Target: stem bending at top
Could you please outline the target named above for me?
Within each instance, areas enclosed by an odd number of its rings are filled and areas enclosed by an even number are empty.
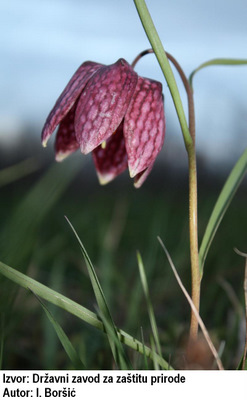
[[[170,53],[166,52],[165,52],[167,57],[173,64],[177,70],[183,83],[185,89],[187,94],[188,105],[189,127],[189,131],[195,145],[195,121],[194,108],[194,104],[193,93],[191,87],[187,78],[183,70],[180,65],[177,61]],[[151,49],[147,49],[147,50],[142,51],[134,60],[131,65],[133,69],[134,68],[139,60],[144,56],[148,54],[153,54],[155,50]]]
[[[193,71],[192,72],[189,77],[189,83],[192,88],[192,82],[195,74],[200,70],[206,67],[211,66],[221,66],[223,65],[228,66],[232,66],[236,65],[238,66],[247,64],[247,59],[241,59],[223,58],[217,58],[205,62],[200,65]]]

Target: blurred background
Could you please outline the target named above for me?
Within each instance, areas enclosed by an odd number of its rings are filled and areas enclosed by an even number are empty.
[[[27,129],[39,135],[46,116],[63,88],[79,65],[86,60],[90,60],[110,64],[122,57],[131,62],[138,53],[150,46],[138,18],[133,1],[122,1],[117,3],[113,0],[88,2],[83,0],[21,1],[1,1],[0,10],[1,33],[0,50],[1,57],[0,74],[1,101],[0,106],[0,133],[1,147],[15,143],[23,130]],[[244,0],[233,1],[229,0],[189,1],[185,3],[181,0],[172,3],[155,0],[146,2],[165,48],[176,58],[183,68],[187,76],[202,62],[218,57],[247,58],[245,45],[247,38],[246,22],[247,6]],[[245,67],[211,67],[202,71],[196,76],[194,84],[197,125],[197,142],[198,150],[209,163],[214,162],[219,164],[231,162],[240,154],[247,142],[246,133],[246,113],[247,71]],[[163,83],[164,89],[167,124],[166,148],[170,140],[179,146],[183,144],[173,105],[161,72],[154,55],[149,55],[140,61],[136,67],[138,74],[159,80]],[[184,90],[177,79],[182,95]]]
[[[9,0],[0,2],[0,200],[1,210],[0,260],[59,290],[92,309],[95,304],[78,246],[63,216],[67,215],[77,230],[95,265],[118,325],[134,335],[140,335],[140,326],[145,326],[147,342],[149,337],[149,324],[139,280],[136,259],[136,249],[141,251],[150,281],[151,293],[160,328],[164,353],[175,360],[189,322],[189,309],[174,279],[156,238],[160,234],[171,254],[183,280],[189,289],[188,211],[187,160],[180,128],[169,92],[154,55],[145,56],[135,67],[139,75],[159,80],[163,85],[167,128],[164,147],[151,174],[141,189],[134,189],[127,172],[106,187],[99,187],[90,155],[75,154],[61,164],[55,164],[52,139],[45,150],[40,146],[40,134],[47,115],[70,78],[81,63],[87,60],[110,64],[122,57],[131,63],[138,53],[150,47],[132,1],[40,0]],[[194,81],[198,160],[199,196],[199,239],[201,239],[211,212],[224,181],[247,145],[247,67],[210,67],[199,72]],[[164,46],[179,62],[187,76],[202,62],[215,58],[246,58],[247,30],[246,26],[247,4],[245,0],[174,1],[147,0],[147,5]],[[218,343],[226,341],[225,362],[229,368],[235,367],[240,356],[243,343],[243,260],[233,251],[234,246],[247,253],[246,235],[247,217],[246,208],[247,192],[245,179],[222,223],[208,256],[202,294],[202,315]],[[52,329],[32,297],[22,290],[15,293],[12,317],[6,318],[3,366],[7,368],[66,368],[68,364]],[[88,368],[111,368],[111,362],[102,337],[88,327],[57,310],[53,309],[80,350],[88,355]],[[1,290],[5,305],[9,292],[9,282],[2,280]],[[187,111],[186,97],[176,70],[175,75],[184,105]]]

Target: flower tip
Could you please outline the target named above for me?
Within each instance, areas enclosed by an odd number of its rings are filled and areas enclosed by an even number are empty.
[[[107,184],[109,182],[105,180],[100,178],[101,177],[98,177],[99,183],[102,187],[103,186]]]
[[[129,167],[129,172],[130,178],[134,178],[136,175],[136,169],[131,169],[133,168]]]
[[[72,149],[70,150],[64,151],[60,150],[60,151],[57,150],[56,152],[55,159],[57,162],[61,162],[75,151],[77,149]]]
[[[97,171],[96,170],[98,179],[100,185],[102,185],[102,186],[107,184],[114,179],[115,176],[111,174],[102,174]]]
[[[111,179],[110,180],[104,177],[98,175],[99,184],[103,186],[109,183]]]
[[[61,162],[70,154],[65,153],[57,153],[55,157],[55,159],[57,162]]]
[[[41,141],[42,145],[44,148],[47,147],[48,139],[49,141],[50,136],[46,135],[42,133],[41,137]]]
[[[135,189],[139,189],[141,187],[142,183],[143,182],[138,181],[134,181],[134,184],[133,185]]]

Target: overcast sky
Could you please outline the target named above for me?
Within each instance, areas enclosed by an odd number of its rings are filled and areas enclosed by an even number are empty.
[[[28,123],[37,125],[40,130],[47,115],[54,102],[78,66],[85,60],[90,60],[110,64],[122,57],[131,62],[140,51],[150,47],[140,22],[132,0],[0,0],[0,142],[9,136],[13,127]],[[148,7],[165,48],[176,57],[187,75],[202,62],[217,57],[247,58],[247,0],[176,0],[172,1],[158,0],[147,0]],[[194,85],[198,149],[205,152],[206,157],[215,159],[220,157],[223,161],[240,154],[247,145],[247,67],[211,67],[200,72],[195,78]],[[137,72],[141,75],[162,81],[164,90],[167,125],[167,140],[175,139],[182,142],[181,136],[174,109],[167,87],[154,55],[147,55],[136,67]],[[185,96],[182,97],[187,111]],[[176,74],[180,89],[182,87]]]

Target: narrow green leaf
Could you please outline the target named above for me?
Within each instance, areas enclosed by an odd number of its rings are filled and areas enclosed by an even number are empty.
[[[145,349],[145,344],[143,330],[141,327],[141,338],[143,346],[143,350],[144,360],[145,369],[148,370],[149,368],[148,369],[148,364],[147,357]]]
[[[151,326],[154,339],[154,341],[158,354],[162,357],[161,347],[160,344],[158,330],[156,322],[155,316],[150,297],[149,289],[148,285],[145,271],[143,263],[141,256],[139,252],[137,252],[137,258],[140,276],[143,289],[147,305],[148,315],[149,313],[149,318]]]
[[[84,307],[65,296],[53,290],[33,279],[24,274],[1,262],[0,263],[0,273],[7,278],[24,288],[32,291],[39,296],[53,304],[63,309],[99,330],[105,332],[104,325],[97,315]],[[132,336],[122,330],[118,329],[117,331],[120,341],[134,350],[143,354],[143,344]],[[156,359],[158,360],[160,366],[164,369],[171,368],[166,360],[157,355]],[[147,356],[152,359],[153,355],[151,349],[145,345],[144,349]]]
[[[244,366],[242,363],[242,370],[247,370],[247,360],[245,357]]]
[[[37,295],[33,292],[32,292],[38,300],[42,307],[46,315],[54,329],[63,347],[71,361],[75,369],[86,369],[85,365],[84,364],[81,360],[71,342],[66,334],[62,328],[53,316],[49,309],[47,307]]]
[[[244,177],[247,170],[247,148],[242,155],[238,160],[225,183],[223,188],[218,198],[211,215],[206,228],[201,244],[199,253],[200,269],[200,273],[202,278],[205,260],[214,237],[224,215],[234,196]]]
[[[118,337],[117,330],[112,317],[108,306],[101,286],[94,268],[89,256],[76,231],[70,221],[65,217],[74,233],[78,241],[84,258],[86,263],[89,275],[101,316],[103,316],[103,321],[109,341],[113,355],[118,366],[120,361],[120,368],[125,369],[129,369],[130,365],[121,343]]]
[[[240,370],[239,371],[243,370],[247,370],[247,359],[243,358],[246,356],[243,354],[237,366],[236,370]]]
[[[236,66],[245,65],[247,64],[247,60],[245,59],[240,59],[222,58],[216,58],[218,59],[213,59],[203,63],[192,72],[189,77],[189,81],[191,86],[192,86],[192,82],[195,74],[200,70],[206,67],[211,66]]]
[[[245,337],[245,344],[242,358],[241,365],[242,363],[241,367],[243,370],[247,370],[247,254],[242,252],[235,248],[235,252],[239,255],[245,258],[245,263],[244,282],[243,287],[244,291],[245,305],[245,322],[246,326]]]
[[[160,237],[158,237],[158,241],[159,241],[165,253],[170,265],[176,279],[190,306],[192,310],[195,315],[206,341],[214,357],[216,362],[219,369],[219,370],[223,370],[224,369],[218,353],[210,337],[205,325],[188,292],[182,282],[177,271],[169,253]]]
[[[40,162],[36,159],[38,158],[30,157],[29,158],[22,160],[22,161],[10,166],[0,170],[0,188],[6,185],[16,181],[35,172],[36,171],[41,168]]]
[[[98,313],[103,323],[111,345],[114,351],[113,355],[115,360],[117,364],[121,370],[128,370],[133,369],[129,360],[127,356],[123,350],[122,343],[121,343],[117,334],[116,330],[105,316],[101,311],[102,310],[98,310]]]
[[[85,260],[92,284],[98,306],[102,313],[113,323],[113,321],[109,310],[107,304],[104,294],[96,274],[95,270],[87,252],[78,235],[75,229],[67,217],[65,216],[66,219],[69,224],[79,243],[83,256]]]
[[[154,340],[152,336],[150,338],[150,342],[153,355],[153,360],[154,370],[158,370],[160,369],[159,366],[158,362],[156,358],[156,352]]]
[[[3,357],[4,341],[4,333],[5,335],[4,330],[5,332],[4,327],[4,317],[5,316],[1,315],[1,319],[0,324],[1,322],[0,338],[0,370],[2,369],[3,361]]]
[[[58,255],[59,251],[55,250],[54,243],[60,246],[61,250],[62,241],[59,243],[61,235],[58,238],[54,237],[55,238],[46,245],[46,249],[41,248],[42,256],[46,257],[52,247],[52,255],[57,254],[49,269],[49,278],[47,282],[47,286],[50,287],[59,292],[62,292],[64,286],[65,266],[66,262],[64,262],[64,253]],[[58,348],[59,344],[57,339],[57,335],[55,331],[48,318],[44,315],[42,323],[43,343],[44,351],[43,349],[42,356],[43,368],[47,370],[53,370],[56,366]],[[55,319],[58,321],[61,315],[61,310],[54,305],[49,305],[49,310],[52,314]],[[43,264],[41,258],[40,264]]]
[[[103,330],[102,323],[96,315],[92,312],[70,299],[44,285],[22,273],[1,262],[0,263],[0,273],[10,280],[23,287],[33,292],[37,295],[50,302],[60,307],[78,317],[93,326],[99,329]]]

